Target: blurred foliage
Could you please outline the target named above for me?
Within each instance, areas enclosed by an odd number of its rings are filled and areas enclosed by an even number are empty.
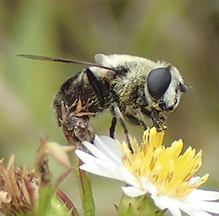
[[[191,87],[189,93],[183,96],[180,106],[172,114],[168,115],[167,126],[166,143],[170,143],[176,139],[183,138],[185,145],[191,145],[198,150],[203,148],[203,155],[204,165],[200,172],[204,174],[206,172],[210,173],[209,187],[219,189],[219,185],[217,165],[219,161],[218,153],[219,149],[219,99],[218,95],[219,89],[219,0],[192,0],[177,1],[171,0],[87,0],[45,1],[41,0],[30,1],[0,0],[0,131],[0,156],[7,158],[13,151],[16,155],[17,160],[21,165],[25,163],[32,169],[32,159],[39,143],[40,135],[49,136],[50,140],[54,140],[60,143],[66,143],[61,131],[57,126],[50,104],[53,96],[63,82],[70,76],[80,70],[84,66],[35,61],[16,57],[16,54],[22,53],[43,55],[93,61],[94,53],[112,53],[137,55],[154,60],[164,60],[170,62],[180,69],[186,84]],[[93,192],[102,190],[95,195],[97,203],[97,214],[107,208],[110,216],[114,211],[113,206],[105,206],[100,204],[104,192],[109,192],[109,199],[115,204],[115,194],[120,192],[112,193],[112,184],[116,183],[108,180],[110,186],[103,188],[99,182]],[[110,114],[102,114],[93,121],[93,125],[98,134],[107,134],[110,123]],[[132,135],[140,139],[143,130],[130,126]]]

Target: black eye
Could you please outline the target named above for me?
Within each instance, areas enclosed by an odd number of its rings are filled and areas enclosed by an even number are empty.
[[[153,99],[157,100],[157,99],[161,98],[168,88],[171,81],[171,76],[170,72],[168,68],[159,68],[152,70],[149,74],[147,80],[147,84],[148,90]]]

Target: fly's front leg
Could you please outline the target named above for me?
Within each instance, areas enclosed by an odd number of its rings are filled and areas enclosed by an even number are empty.
[[[143,130],[147,130],[147,128],[148,128],[144,120],[144,117],[142,112],[138,112],[138,114],[137,114],[139,119],[142,119],[140,120],[142,127],[145,129]]]
[[[161,131],[167,128],[164,126],[165,120],[166,122],[166,117],[160,113],[161,112],[157,110],[152,107],[151,112],[151,118],[153,122],[153,127],[154,125],[157,129],[157,131]]]
[[[98,98],[100,105],[101,106],[103,106],[105,102],[105,98],[103,94],[102,83],[100,82],[89,68],[86,68],[85,71],[86,74],[89,81],[89,82],[93,88]]]
[[[132,112],[127,112],[124,114],[125,118],[127,118],[130,122],[131,123],[133,124],[141,127],[145,130],[147,129],[147,126],[144,120],[144,116],[143,115],[140,111],[136,113],[136,116],[131,113]]]

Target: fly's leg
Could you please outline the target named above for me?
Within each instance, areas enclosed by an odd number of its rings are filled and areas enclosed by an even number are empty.
[[[129,148],[132,153],[133,151],[130,140],[130,136],[124,120],[122,116],[122,114],[118,106],[117,105],[113,105],[113,109],[115,116],[120,122],[124,132],[125,133],[128,145]]]
[[[110,137],[114,139],[115,128],[117,123],[117,121],[116,117],[113,117],[111,122],[111,126],[109,130],[109,133]]]
[[[153,124],[157,129],[157,131],[161,131],[166,129],[166,126],[164,126],[165,120],[166,122],[166,117],[160,113],[160,112],[153,108],[152,107],[151,114],[151,118],[153,122]]]
[[[100,106],[104,107],[105,99],[110,96],[108,95],[104,95],[104,91],[105,92],[103,88],[104,84],[100,81],[97,78],[89,68],[88,67],[85,71],[86,74],[88,79],[94,90],[98,98],[100,105]],[[133,152],[133,150],[131,146],[130,137],[126,126],[120,110],[118,106],[117,105],[113,105],[113,112],[115,116],[112,120],[110,130],[110,136],[114,138],[114,134],[117,120],[116,122],[116,118],[117,119],[119,120],[121,124],[127,139],[128,145],[130,150]]]
[[[101,81],[100,82],[89,68],[86,68],[85,72],[89,81],[89,82],[93,88],[97,96],[101,107],[105,106],[104,105],[106,96],[104,96],[103,91],[104,93],[103,89],[102,85],[103,85]]]
[[[128,112],[124,114],[125,118],[127,118],[132,124],[142,127],[145,131],[147,128],[147,126],[144,120],[143,121],[144,117],[143,114],[140,112],[137,113],[136,116]]]

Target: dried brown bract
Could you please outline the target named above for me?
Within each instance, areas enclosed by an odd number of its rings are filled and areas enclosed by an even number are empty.
[[[7,166],[3,165],[4,159],[0,160],[0,209],[5,215],[10,216],[14,215],[19,212],[22,213],[28,213],[37,201],[38,199],[39,181],[34,171],[27,171],[25,166],[23,167],[15,167],[14,164],[15,157],[16,156],[12,155],[9,161]]]

